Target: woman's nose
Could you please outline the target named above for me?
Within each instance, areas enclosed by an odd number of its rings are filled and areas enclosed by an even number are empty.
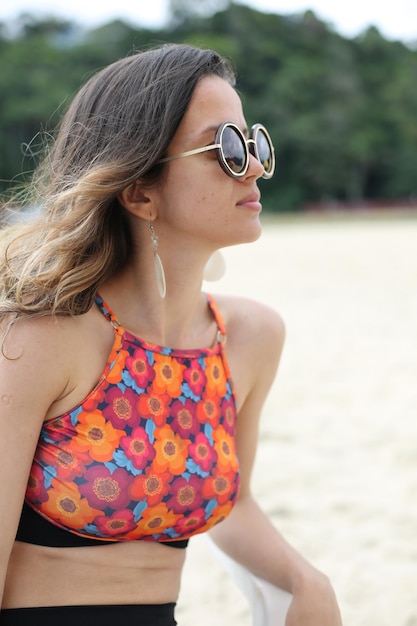
[[[249,164],[246,176],[254,176],[258,178],[262,176],[264,172],[264,168],[261,162],[251,153],[249,155]]]

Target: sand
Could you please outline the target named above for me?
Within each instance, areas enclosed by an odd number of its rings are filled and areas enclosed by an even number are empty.
[[[287,338],[279,373],[264,410],[253,488],[259,502],[286,538],[332,579],[341,607],[345,626],[417,626],[417,216],[386,213],[381,216],[361,214],[352,217],[319,217],[266,220],[262,238],[257,243],[226,250],[227,274],[220,282],[207,287],[212,291],[244,294],[270,304],[281,313],[286,323]],[[178,626],[248,626],[252,623],[246,601],[218,564],[203,536],[191,540],[177,612]]]

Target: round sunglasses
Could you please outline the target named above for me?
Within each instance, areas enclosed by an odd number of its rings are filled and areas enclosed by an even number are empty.
[[[272,177],[275,167],[275,156],[272,141],[265,127],[261,124],[256,124],[252,126],[247,140],[238,126],[231,122],[224,122],[218,128],[215,135],[215,143],[210,145],[163,158],[157,163],[163,163],[180,158],[198,154],[215,149],[218,161],[225,173],[234,178],[240,178],[244,176],[249,168],[250,153],[262,164],[264,171],[261,177],[268,179]]]

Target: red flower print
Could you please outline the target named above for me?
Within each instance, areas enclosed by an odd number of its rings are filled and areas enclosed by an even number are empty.
[[[149,542],[175,540],[208,530],[228,516],[238,496],[240,480],[235,441],[236,421],[236,408],[223,349],[219,343],[212,349],[174,351],[137,340],[114,321],[114,342],[105,367],[96,386],[79,405],[69,412],[44,424],[27,485],[26,495],[28,502],[56,524],[80,535],[93,535],[110,542],[142,539]]]
[[[207,377],[207,381],[206,390],[209,395],[217,394],[222,398],[226,393],[226,386],[227,380],[223,365],[221,355],[214,355],[206,358],[206,368],[205,372]]]
[[[94,520],[94,522],[101,536],[106,537],[119,537],[135,529],[136,527],[132,511],[125,509],[114,513],[109,517],[102,515],[97,516]]]
[[[216,466],[221,471],[226,472],[232,469],[232,470],[237,471],[239,466],[235,451],[235,446],[234,439],[231,435],[227,433],[223,427],[220,427],[213,432],[214,443],[214,447],[218,455]]]
[[[92,460],[88,453],[79,451],[75,454],[69,445],[62,445],[59,447],[39,447],[39,461],[47,466],[52,466],[56,473],[56,477],[63,481],[71,481],[75,478],[83,475],[86,467]]]
[[[130,436],[121,437],[120,445],[123,449],[127,458],[132,461],[133,464],[136,469],[142,469],[155,457],[155,451],[149,440],[148,436],[144,428],[138,427],[133,430]]]
[[[184,380],[189,386],[192,392],[195,396],[200,397],[204,390],[206,385],[206,375],[200,364],[196,361],[193,361],[190,367],[184,371]]]
[[[146,352],[143,348],[137,348],[132,356],[128,357],[126,361],[126,368],[139,388],[144,389],[152,382],[155,376],[155,372],[149,362]]]
[[[115,428],[119,428],[125,430],[126,425],[133,427],[137,425],[139,420],[139,416],[135,410],[137,395],[132,389],[126,388],[123,390],[117,386],[112,386],[107,392],[105,399],[108,405],[102,412],[104,417],[112,423]]]
[[[188,398],[184,403],[179,400],[174,401],[170,409],[170,414],[174,417],[171,428],[183,438],[188,439],[190,434],[194,435],[198,433],[200,425],[195,415],[195,403]]]
[[[72,436],[72,426],[67,425],[68,420],[68,416],[64,416],[61,420],[50,420],[49,422],[45,422],[43,426],[43,431],[46,431],[48,441],[60,442],[66,440]],[[71,429],[69,432],[69,428]]]
[[[194,442],[189,447],[189,453],[194,462],[205,472],[209,472],[215,463],[217,458],[217,454],[210,444],[208,438],[202,433],[198,433]]]
[[[169,426],[155,429],[155,442],[154,447],[156,451],[156,456],[153,465],[155,471],[160,472],[169,471],[174,475],[180,475],[185,471],[186,467],[187,450],[186,441],[182,439],[179,435],[175,434]]]
[[[43,470],[38,464],[34,463],[32,466],[31,471],[27,485],[26,496],[30,502],[36,503],[40,503],[45,502],[48,498],[48,494],[44,486],[45,479]],[[46,473],[48,470],[46,467]]]
[[[222,473],[221,471],[217,471],[205,479],[202,489],[202,496],[207,500],[216,499],[219,504],[224,504],[233,498],[236,494],[236,485],[237,475],[233,470],[228,473]]]
[[[178,398],[181,394],[181,387],[185,366],[181,364],[176,360],[168,355],[160,354],[156,353],[155,356],[154,370],[156,375],[153,384],[156,394],[167,393],[172,398]]]
[[[129,475],[123,468],[116,469],[112,474],[106,466],[101,464],[92,467],[85,472],[84,477],[86,483],[79,486],[79,490],[82,495],[86,497],[91,506],[102,510],[108,507],[116,511],[126,507],[130,503],[129,490],[130,485],[133,481],[133,476]]]
[[[173,510],[176,513],[184,513],[187,511],[193,511],[200,507],[203,501],[201,490],[202,492],[203,479],[193,474],[188,481],[186,478],[182,477],[175,479],[171,486],[170,491],[172,496],[167,502],[168,508]]]
[[[202,529],[205,525],[206,522],[205,517],[205,511],[202,507],[192,512],[189,516],[180,518],[177,523],[175,527],[175,531],[180,535],[184,537],[191,533],[193,533],[198,529]]]
[[[233,436],[235,433],[235,427],[236,413],[235,404],[233,398],[228,399],[224,398],[222,401],[220,409],[220,413],[223,417],[222,425],[227,433]]]
[[[148,503],[149,507],[153,507],[160,502],[169,491],[170,487],[170,480],[172,476],[169,472],[157,473],[150,467],[145,474],[138,475],[134,480],[130,488],[130,492],[131,498],[138,502],[145,500]]]
[[[140,395],[137,404],[137,409],[141,418],[153,420],[157,426],[161,426],[166,423],[166,420],[170,413],[170,406],[171,398],[166,394],[158,394],[151,386],[147,392]]]

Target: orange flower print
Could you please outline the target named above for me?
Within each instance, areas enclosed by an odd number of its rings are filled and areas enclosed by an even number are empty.
[[[168,393],[171,398],[178,398],[181,394],[181,387],[185,366],[179,363],[178,361],[167,355],[157,353],[155,356],[155,361],[154,365],[155,377],[153,384],[154,389],[157,394]]]
[[[166,420],[170,413],[170,406],[171,399],[169,395],[165,394],[159,394],[151,386],[146,393],[141,394],[137,403],[137,409],[141,418],[152,419],[157,426],[161,426],[166,423]]]
[[[114,342],[104,370],[96,386],[79,405],[69,412],[43,425],[26,489],[26,500],[32,507],[54,523],[79,535],[95,537],[114,542],[131,540],[162,541],[184,538],[209,529],[227,517],[238,497],[240,480],[235,442],[236,406],[224,352],[218,344],[212,349],[177,351],[161,348],[135,338],[115,322],[114,316],[97,296],[97,303],[114,327]],[[214,304],[208,299],[219,327],[223,328]]]
[[[168,470],[172,475],[180,475],[186,470],[187,446],[187,441],[182,439],[179,435],[175,434],[169,426],[165,426],[161,428],[156,428],[154,433],[155,437],[155,442],[154,446],[156,451],[156,456],[153,463],[153,466],[156,472],[163,472]]]
[[[229,500],[224,504],[219,505],[212,511],[212,515],[210,519],[210,527],[214,526],[223,521],[229,516],[232,510],[234,503],[234,499],[233,501]]]
[[[169,491],[170,489],[170,480],[173,476],[168,472],[157,473],[149,467],[145,474],[141,474],[136,477],[130,488],[130,495],[132,499],[138,502],[145,500],[151,508],[160,502]]]
[[[150,507],[144,510],[140,522],[144,535],[154,535],[162,532],[169,528],[173,527],[176,523],[180,515],[177,515],[168,509],[164,502],[154,507]]]
[[[110,384],[116,384],[122,380],[122,373],[125,367],[126,360],[129,356],[129,352],[121,348],[118,354],[113,351],[109,358],[109,363],[111,360],[111,366],[109,370],[106,374],[106,382]]]
[[[106,421],[102,414],[98,410],[90,413],[81,412],[78,416],[78,423],[76,427],[77,436],[72,439],[71,446],[74,451],[88,451],[92,459],[101,462],[111,461],[114,449],[118,446],[120,439],[125,433],[121,430],[116,430],[111,423]]]
[[[102,512],[90,507],[86,499],[82,498],[75,483],[62,483],[53,478],[51,487],[48,492],[49,498],[47,502],[41,504],[40,509],[45,516],[68,528],[79,530],[93,521],[96,516]]]
[[[216,466],[220,471],[226,472],[231,469],[237,471],[239,467],[238,461],[235,452],[235,446],[233,437],[228,433],[227,433],[223,427],[220,427],[213,432],[214,444],[214,448],[218,455]]]
[[[196,409],[197,417],[200,422],[210,424],[214,428],[218,425],[220,413],[219,408],[219,398],[215,396],[204,395],[200,402],[197,404]]]
[[[136,525],[134,521],[133,514],[129,509],[125,509],[116,512],[110,517],[102,515],[95,518],[95,523],[100,534],[105,537],[119,537],[135,529]]]
[[[205,372],[207,377],[206,390],[209,395],[217,394],[222,397],[226,394],[227,387],[226,386],[226,378],[221,358],[219,355],[214,355],[206,358],[206,368]]]
[[[83,410],[87,412],[90,411],[94,411],[105,396],[106,388],[101,385],[92,390],[85,400],[83,401],[82,406]]]

